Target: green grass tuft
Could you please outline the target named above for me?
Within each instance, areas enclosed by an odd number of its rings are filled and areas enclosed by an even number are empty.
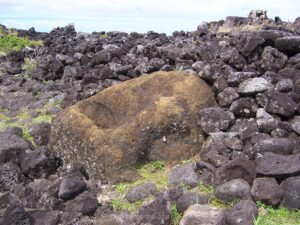
[[[181,220],[183,216],[182,214],[178,212],[176,205],[177,204],[173,204],[171,207],[171,217],[172,225],[179,225]]]
[[[41,46],[42,44],[42,42],[41,41],[37,41],[31,40],[27,38],[23,37],[19,37],[15,35],[11,34],[6,34],[8,35],[1,36],[0,39],[0,52],[3,56],[3,54],[7,54],[14,51],[21,51],[27,46]]]
[[[26,59],[24,59],[24,63],[22,67],[22,68],[25,72],[25,78],[30,79],[32,78],[32,74],[35,69],[36,69],[37,63],[35,59],[24,58]]]
[[[116,196],[112,201],[112,204],[115,210],[120,211],[125,211],[123,210],[129,211],[135,213],[141,207],[143,203],[150,200],[154,198],[155,197],[151,196],[144,201],[140,201],[133,203],[129,203],[125,198],[126,194],[128,190],[144,182],[154,182],[156,185],[159,191],[162,190],[167,187],[168,183],[167,175],[166,170],[163,164],[159,161],[155,161],[142,165],[138,170],[138,174],[142,177],[138,180],[132,183],[121,183],[117,184],[115,188]]]
[[[260,202],[256,202],[259,207],[259,215],[255,221],[254,220],[254,225],[299,225],[300,223],[300,211],[298,210],[290,210],[286,208],[281,208],[275,209],[270,206],[264,204]]]

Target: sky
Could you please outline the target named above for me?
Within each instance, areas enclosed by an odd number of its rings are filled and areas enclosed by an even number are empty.
[[[102,31],[123,31],[128,32],[135,31],[144,33],[150,30],[170,34],[174,31],[182,30],[187,31],[192,31],[196,29],[199,24],[205,21],[214,21],[224,19],[228,16],[247,16],[252,9],[263,9],[268,11],[269,18],[273,18],[277,16],[286,21],[294,21],[300,14],[300,7],[299,0],[194,0],[92,0],[0,0],[0,23],[8,27],[12,27],[22,29],[28,29],[34,26],[37,31],[44,31],[48,32],[56,27],[73,23],[77,31],[85,32]]]

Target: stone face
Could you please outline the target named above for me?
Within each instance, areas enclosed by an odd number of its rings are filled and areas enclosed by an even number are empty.
[[[200,120],[199,122],[202,129],[207,134],[215,132],[223,131],[227,129],[234,119],[234,117],[233,113],[224,110],[220,108],[214,107],[210,108],[206,108],[201,110],[199,114],[200,114]]]
[[[279,185],[275,179],[276,178],[257,178],[253,181],[253,185],[251,189],[251,194],[254,200],[257,201],[261,201],[267,204],[274,205],[272,206],[277,206],[281,200],[283,192]]]
[[[297,113],[298,107],[298,105],[287,95],[286,94],[274,91],[267,91],[267,92],[260,94],[257,95],[256,99],[258,104],[262,106],[267,112],[271,113],[276,114],[283,117],[288,118],[292,116]]]
[[[271,175],[276,176],[288,176],[300,174],[300,154],[292,155],[283,155],[275,154],[270,152],[266,152],[264,155],[256,160],[256,173],[269,176]]]
[[[142,200],[150,196],[150,195],[154,195],[153,196],[157,193],[157,189],[155,183],[150,182],[146,182],[138,185],[129,190],[126,195],[126,199],[130,202],[134,202]]]
[[[258,208],[254,202],[250,200],[241,200],[240,202],[235,205],[231,208],[227,210],[225,214],[226,216],[226,221],[228,225],[253,225],[255,219],[258,215]]]
[[[206,84],[198,77],[182,72],[158,72],[153,74],[145,76],[116,85],[105,90],[90,98],[80,102],[59,113],[53,121],[50,140],[50,146],[59,153],[66,162],[75,161],[83,162],[91,178],[107,179],[112,182],[136,179],[137,175],[136,165],[147,160],[161,160],[167,162],[177,161],[189,158],[199,152],[202,142],[199,138],[201,131],[197,124],[197,113],[203,108],[215,105],[212,92]]]
[[[217,198],[223,200],[221,201],[229,202],[238,199],[245,199],[243,200],[250,199],[251,197],[250,190],[250,186],[247,182],[242,179],[234,179],[221,185],[216,188],[216,190],[215,194]]]
[[[194,204],[196,205],[192,205],[186,210],[180,223],[180,225],[204,225],[202,224],[209,225],[225,225],[225,215],[223,210],[206,205]]]
[[[270,88],[270,84],[266,79],[259,77],[255,77],[257,78],[251,78],[246,80],[241,83],[240,83],[239,87],[238,92],[242,94],[252,94],[266,91],[267,90]]]
[[[281,183],[280,185],[283,191],[283,197],[282,201],[281,206],[286,207],[293,209],[300,209],[300,176],[295,176],[297,177],[292,177],[288,178]]]
[[[193,163],[189,163],[189,164],[179,166],[173,169],[169,177],[169,182],[170,184],[175,186],[180,185],[187,185],[191,187],[196,187],[199,182],[199,175],[196,173],[194,164]]]
[[[300,37],[298,36],[292,36],[288,37],[278,38],[275,42],[275,47],[279,50],[281,51],[292,55],[300,52]]]

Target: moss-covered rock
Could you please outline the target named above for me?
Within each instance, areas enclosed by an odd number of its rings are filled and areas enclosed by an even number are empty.
[[[113,86],[88,99],[82,101],[58,113],[53,122],[50,140],[51,147],[59,153],[66,162],[79,161],[84,163],[91,177],[114,182],[134,180],[138,176],[136,168],[139,164],[147,161],[160,160],[167,163],[172,163],[187,159],[199,153],[203,142],[202,133],[197,123],[199,110],[205,107],[215,106],[215,101],[212,92],[206,83],[196,76],[181,72],[158,72]]]

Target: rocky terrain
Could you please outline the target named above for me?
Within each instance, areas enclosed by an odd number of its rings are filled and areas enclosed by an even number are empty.
[[[0,24],[0,217],[0,224],[45,225],[124,225],[133,224],[164,225],[179,224],[184,225],[209,224],[214,225],[300,224],[300,48],[300,17],[293,22],[284,22],[278,17],[269,20],[264,10],[250,12],[248,17],[228,17],[222,21],[203,23],[193,32],[176,31],[170,36],[153,32],[144,34],[116,32],[77,33],[72,25],[55,29],[48,33],[37,32],[33,29],[25,30],[8,29]],[[12,40],[11,52],[3,40]],[[15,48],[22,39],[23,44],[21,49]]]

